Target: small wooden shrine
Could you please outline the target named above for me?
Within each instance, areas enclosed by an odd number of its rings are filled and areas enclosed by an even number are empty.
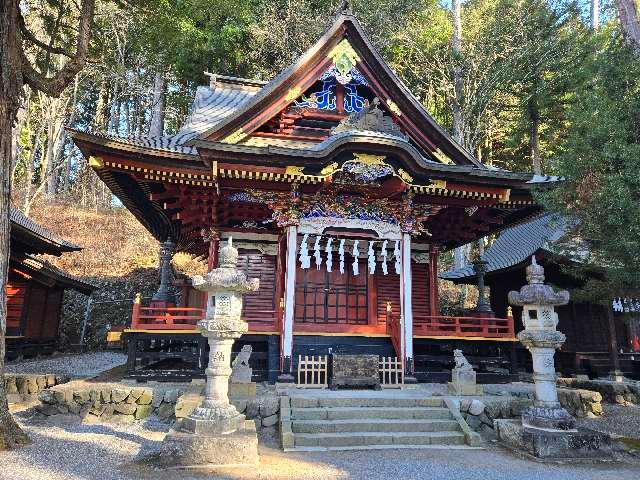
[[[430,116],[371,45],[354,15],[343,11],[321,39],[288,68],[268,83],[213,75],[209,85],[198,88],[190,116],[178,133],[172,136],[128,138],[72,131],[73,139],[97,174],[162,245],[160,289],[149,305],[135,304],[131,326],[126,332],[131,373],[154,368],[177,356],[197,370],[205,358],[203,343],[193,327],[202,314],[204,295],[186,286],[177,297],[171,285],[170,257],[178,250],[208,258],[209,268],[215,267],[220,241],[231,236],[240,253],[239,266],[249,277],[260,277],[260,290],[245,297],[244,316],[251,329],[237,344],[252,343],[254,374],[271,380],[293,378],[299,355],[325,355],[329,353],[364,353],[400,357],[407,375],[417,374],[419,379],[446,379],[454,347],[479,358],[503,358],[515,340],[512,318],[440,316],[438,309],[437,266],[439,253],[474,240],[525,219],[539,210],[531,195],[531,188],[554,179],[486,167],[460,146]]]
[[[44,254],[58,256],[66,252],[79,251],[80,247],[57,237],[13,207],[10,212],[11,228],[10,265],[8,282],[6,289],[7,297],[6,354],[9,359],[25,356],[36,356],[53,352],[57,341],[64,290],[70,288],[89,295],[95,287],[57,268],[37,255]]]

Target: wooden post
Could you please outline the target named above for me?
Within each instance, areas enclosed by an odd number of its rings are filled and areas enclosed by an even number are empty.
[[[438,261],[439,253],[438,248],[432,245],[429,251],[429,302],[430,316],[434,317],[439,315],[438,282]]]
[[[612,379],[617,380],[622,377],[622,373],[620,369],[620,364],[618,354],[617,336],[615,326],[615,321],[611,301],[605,307],[607,314],[609,334],[610,348],[610,354],[613,367],[613,371],[611,373]]]
[[[215,235],[212,231],[211,235],[212,235],[209,241],[208,264],[208,273],[212,270],[217,267],[218,263],[219,243],[219,236],[216,232]]]
[[[294,378],[292,374],[293,328],[295,308],[295,292],[296,266],[297,234],[297,226],[293,225],[288,227],[286,231],[287,239],[285,290],[284,321],[281,333],[282,337],[282,350],[281,355],[282,373],[278,379],[281,382],[293,382]]]
[[[416,380],[412,378],[413,372],[413,319],[412,296],[411,257],[411,236],[407,233],[402,233],[401,258],[401,293],[402,333],[403,355],[405,362],[405,382],[409,383]]]

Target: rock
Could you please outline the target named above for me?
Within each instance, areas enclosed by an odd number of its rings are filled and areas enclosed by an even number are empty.
[[[66,401],[66,395],[64,390],[62,390],[52,389],[52,390],[55,400],[56,403],[65,403]]]
[[[47,387],[51,387],[56,385],[56,379],[55,375],[51,374],[47,374],[49,375],[46,375],[46,383]]]
[[[27,377],[27,389],[26,394],[36,395],[40,390],[37,383],[36,377],[30,376],[31,377]]]
[[[163,393],[157,390],[153,391],[152,405],[157,408],[158,407],[162,404],[164,395]]]
[[[482,414],[476,417],[477,418],[483,423],[493,428],[494,422],[493,424],[493,419],[488,417],[486,414],[486,412],[483,412]]]
[[[42,403],[52,405],[57,403],[56,401],[56,397],[52,391],[50,390],[43,390],[43,391],[39,393],[38,398]]]
[[[163,401],[167,403],[176,403],[179,396],[181,392],[179,390],[175,389],[170,389],[172,390],[168,390],[165,392]]]
[[[157,413],[160,418],[165,420],[174,417],[175,411],[175,405],[171,403],[164,403],[164,402],[158,407],[158,411]]]
[[[264,418],[273,416],[279,411],[280,401],[278,397],[264,397],[259,405],[259,412],[260,416]]]
[[[472,415],[477,416],[481,415],[484,411],[485,407],[484,403],[476,399],[475,399],[473,400],[472,400],[468,408],[468,412]]]
[[[17,386],[16,383],[16,378],[13,376],[8,376],[5,378],[6,382],[6,386],[5,384],[6,392],[8,394],[17,394],[18,392]]]
[[[89,393],[89,400],[92,402],[99,402],[100,400],[100,393],[96,390],[89,390],[88,395]]]
[[[153,391],[149,389],[144,389],[139,397],[138,396],[137,403],[140,405],[147,405],[152,404],[153,395]]]
[[[73,391],[73,400],[81,404],[89,402],[91,399],[90,391],[84,390]],[[94,401],[98,400],[96,395],[95,394],[93,401]]]
[[[471,404],[471,400],[467,399],[462,399],[460,403],[460,411],[463,412],[469,412],[469,408]]]
[[[81,405],[76,402],[71,402],[67,404],[67,405],[69,412],[75,415],[79,415],[82,409]]]
[[[138,405],[135,412],[135,419],[140,420],[138,419],[143,419],[148,417],[152,414],[154,407],[150,404],[145,404],[143,405]]]
[[[475,416],[469,415],[467,419],[467,423],[471,429],[475,430],[476,431],[479,429],[482,424],[481,420],[477,417]]]
[[[89,410],[89,413],[99,417],[100,416],[104,413],[107,407],[107,405],[106,404],[94,403]]]
[[[236,399],[238,398],[230,400],[232,401],[230,402],[235,406],[239,413],[243,413],[246,411],[247,405],[247,400],[245,399]]]
[[[36,410],[41,413],[48,416],[55,415],[61,412],[58,411],[57,405],[46,404],[42,404],[37,406],[36,405]]]
[[[137,401],[143,393],[145,391],[142,389],[132,389],[130,393],[126,399],[126,402],[131,404],[132,403],[137,403]]]
[[[65,404],[58,404],[56,406],[59,413],[64,414],[69,413],[69,409],[67,405]]]
[[[124,401],[128,395],[130,393],[126,390],[118,389],[113,389],[111,392],[111,401],[114,403],[120,403]]]
[[[276,425],[280,417],[276,414],[262,418],[262,426],[264,427],[268,427]]]
[[[136,404],[124,403],[119,403],[117,404],[113,404],[114,412],[126,415],[132,415],[135,413],[137,406]]]
[[[247,419],[254,419],[259,417],[260,413],[260,404],[258,398],[252,398],[247,401],[247,405],[245,413]]]
[[[203,400],[203,396],[196,394],[192,393],[188,393],[181,396],[176,400],[174,412],[177,419],[184,418],[187,416],[201,404]]]
[[[111,389],[107,388],[104,388],[100,390],[100,401],[103,403],[111,403],[112,396]]]
[[[38,391],[44,390],[46,387],[46,376],[40,375],[35,377],[37,388],[38,386]]]

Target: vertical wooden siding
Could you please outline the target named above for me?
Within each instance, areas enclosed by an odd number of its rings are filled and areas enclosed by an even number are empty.
[[[8,283],[6,288],[7,298],[7,332],[14,335],[21,334],[21,323],[25,299],[27,291],[27,282],[17,282],[13,281]]]
[[[400,282],[399,275],[395,273],[394,266],[390,262],[389,269],[389,273],[385,276],[379,268],[375,272],[377,288],[377,315],[378,323],[382,324],[386,322],[387,315],[386,310],[387,306],[387,302],[390,302],[393,313],[399,316],[400,312]],[[429,279],[428,264],[412,262],[412,293],[413,311],[414,319],[417,317],[430,315],[429,304]]]

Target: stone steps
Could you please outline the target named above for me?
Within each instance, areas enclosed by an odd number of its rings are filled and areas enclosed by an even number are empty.
[[[292,430],[297,433],[317,433],[366,432],[370,433],[377,432],[435,432],[458,431],[458,423],[454,420],[431,419],[427,420],[423,419],[388,419],[370,418],[368,419],[324,420],[292,420]]]
[[[440,407],[427,407],[423,408],[415,407],[315,407],[313,408],[293,408],[291,415],[292,419],[305,420],[336,420],[359,419],[377,418],[384,419],[451,419],[449,409]]]
[[[355,447],[360,446],[364,447],[374,445],[392,448],[396,445],[421,445],[462,445],[466,442],[463,432],[448,431],[446,432],[350,432],[310,434],[306,433],[294,433],[296,447]]]
[[[342,450],[400,448],[444,448],[448,446],[455,448],[466,448],[467,437],[457,417],[453,415],[440,397],[417,398],[410,396],[395,396],[372,393],[337,394],[333,395],[325,393],[316,395],[306,394],[284,399],[285,410],[281,432],[285,432],[282,446],[287,450]]]

